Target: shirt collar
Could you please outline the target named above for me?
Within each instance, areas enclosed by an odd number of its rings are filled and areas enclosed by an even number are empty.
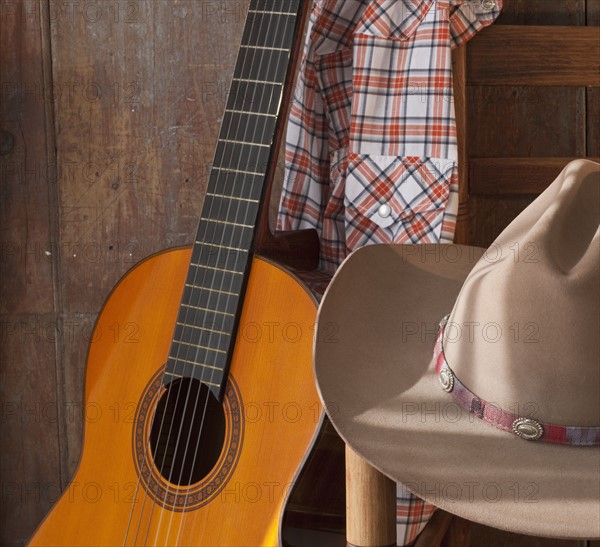
[[[431,7],[435,0],[317,0],[317,8],[319,12],[311,32],[311,39],[317,55],[324,55],[351,46],[353,37],[356,33],[403,39],[407,39],[416,29]]]

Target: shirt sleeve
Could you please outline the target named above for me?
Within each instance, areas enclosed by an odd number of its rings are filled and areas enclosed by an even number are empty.
[[[503,0],[451,0],[450,22],[451,40],[453,49],[465,43],[475,36],[479,31],[493,23],[501,13]]]
[[[324,104],[315,68],[314,58],[309,44],[307,43],[293,95],[286,134],[285,153],[285,174],[278,214],[277,229],[286,231],[308,228],[320,228],[329,182],[329,163],[328,128]]]

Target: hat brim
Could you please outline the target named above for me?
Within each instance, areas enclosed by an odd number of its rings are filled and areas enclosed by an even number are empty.
[[[510,433],[497,429],[460,408],[440,386],[432,361],[436,325],[444,315],[450,313],[466,277],[483,253],[482,249],[453,245],[371,245],[354,252],[337,271],[325,294],[318,313],[314,353],[314,363],[317,385],[330,420],[344,441],[376,468],[427,501],[445,510],[473,521],[505,530],[545,537],[590,539],[600,537],[600,448],[573,447],[523,440]]]

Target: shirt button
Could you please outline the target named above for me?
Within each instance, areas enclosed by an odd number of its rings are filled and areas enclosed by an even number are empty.
[[[484,10],[491,10],[495,8],[496,6],[496,0],[481,0],[481,5]]]
[[[392,211],[391,212],[391,208],[388,204],[384,204],[379,207],[378,212],[378,213],[382,218],[386,218],[390,216]]]

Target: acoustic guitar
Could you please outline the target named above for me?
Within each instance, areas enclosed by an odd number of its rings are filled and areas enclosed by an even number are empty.
[[[136,324],[136,339],[117,342],[101,336],[88,349],[84,403],[103,409],[103,418],[85,423],[82,454],[75,476],[30,541],[31,546],[132,546],[136,545],[205,546],[275,545],[281,542],[281,525],[286,497],[322,422],[322,411],[312,374],[312,343],[317,301],[297,277],[268,256],[290,256],[303,246],[313,249],[312,258],[299,260],[314,267],[316,232],[272,236],[268,227],[268,197],[282,131],[281,114],[291,95],[291,86],[285,85],[296,59],[308,2],[297,0],[251,0],[194,246],[160,252],[137,265],[114,288],[97,319],[96,332],[107,332],[113,324]],[[132,410],[115,417],[114,407]]]

